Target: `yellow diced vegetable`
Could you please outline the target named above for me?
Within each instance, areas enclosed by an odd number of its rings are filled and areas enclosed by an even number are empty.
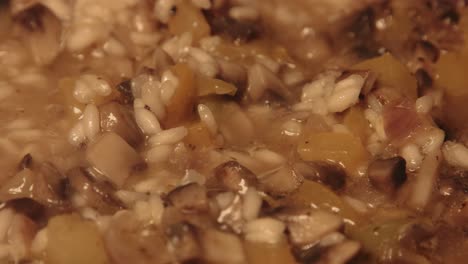
[[[415,78],[411,74],[407,67],[390,54],[387,53],[382,56],[366,60],[358,64],[353,66],[352,69],[359,70],[370,70],[378,74],[377,80],[380,85],[392,87],[399,92],[404,96],[414,99],[417,97],[417,83]]]
[[[305,134],[303,138],[299,143],[298,152],[301,158],[306,161],[322,161],[335,162],[341,164],[350,175],[358,175],[359,168],[367,163],[368,154],[362,143],[360,138],[354,135],[346,133],[326,132],[321,132],[319,133],[315,133]]]
[[[344,119],[344,124],[352,133],[360,138],[363,143],[367,139],[370,132],[369,129],[369,124],[367,120],[364,115],[362,107],[354,106],[346,112]]]
[[[210,78],[202,75],[198,75],[196,79],[197,79],[198,96],[217,95],[230,95],[232,96],[236,94],[237,88],[232,84],[219,79]]]
[[[46,251],[46,263],[53,264],[81,264],[85,263],[90,264],[105,264],[109,263],[104,244],[98,229],[94,223],[81,219],[81,217],[77,215],[60,215],[50,219],[47,227],[48,241]]]
[[[177,8],[174,16],[170,19],[169,24],[169,30],[172,34],[176,35],[180,35],[186,32],[190,32],[194,40],[197,41],[202,38],[210,35],[210,27],[200,9],[196,8],[190,1],[184,0],[177,3]]]
[[[468,72],[468,53],[464,54],[457,52],[452,52],[450,53],[446,53],[441,55],[439,60],[436,64],[435,68],[437,73],[435,81],[435,86],[439,87],[444,89],[448,95],[453,96],[460,96],[468,94],[468,79],[466,76]]]
[[[400,242],[408,233],[413,225],[417,225],[422,227],[431,228],[430,223],[423,218],[419,218],[414,216],[411,211],[397,208],[383,208],[376,211],[374,215],[371,216],[368,223],[357,226],[348,232],[347,233],[349,237],[360,242],[362,245],[365,252],[369,253],[373,259],[382,261],[389,258],[393,258],[405,251]]]
[[[213,146],[214,142],[211,134],[207,127],[203,123],[199,121],[191,124],[187,126],[188,133],[186,137],[185,136],[184,141],[188,146],[192,146],[196,149],[204,148],[208,147]]]
[[[179,82],[177,87],[166,108],[166,117],[163,123],[165,128],[171,128],[177,126],[186,121],[189,120],[194,112],[193,111],[197,92],[195,84],[195,75],[188,65],[184,64],[177,64],[170,69],[177,77]]]
[[[253,264],[262,264],[266,263],[271,264],[295,264],[296,262],[291,252],[287,242],[284,238],[280,243],[274,244],[251,242],[247,241],[243,244],[247,255],[248,263]]]
[[[295,193],[289,198],[291,203],[300,206],[310,207],[323,209],[332,212],[336,213],[342,217],[351,221],[356,224],[360,221],[358,213],[348,204],[344,201],[330,189],[323,185],[309,180],[305,180],[301,186],[296,193]],[[351,225],[351,222],[347,221],[345,222]]]

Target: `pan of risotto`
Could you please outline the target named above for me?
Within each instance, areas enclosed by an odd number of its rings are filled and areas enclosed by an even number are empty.
[[[468,262],[468,9],[466,0],[42,0],[0,0],[0,263],[45,264],[363,264],[462,264]]]

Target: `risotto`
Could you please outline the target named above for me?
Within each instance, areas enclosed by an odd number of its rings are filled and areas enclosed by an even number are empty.
[[[371,263],[465,263],[468,256],[468,79],[465,72],[468,67],[468,15],[464,1],[450,0],[332,0],[297,1],[255,0],[0,0],[0,224],[0,263],[63,264],[269,263],[274,264],[314,263],[320,264]]]

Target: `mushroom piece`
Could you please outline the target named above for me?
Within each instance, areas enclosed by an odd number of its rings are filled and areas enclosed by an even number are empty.
[[[103,173],[104,176],[117,187],[121,187],[134,169],[143,163],[142,159],[134,149],[121,137],[115,133],[111,132],[107,132],[88,146],[86,153],[86,158],[88,162],[98,170]]]
[[[276,197],[281,196],[285,196],[292,193],[299,188],[303,181],[304,181],[304,177],[299,173],[295,169],[288,165],[285,165],[258,176],[259,180],[259,188],[269,194]]]
[[[239,21],[234,19],[230,17],[226,14],[208,14],[207,18],[211,28],[213,34],[218,34],[223,35],[229,38],[233,41],[242,42],[247,42],[257,38],[262,30],[259,23],[255,21]]]
[[[205,230],[201,230],[199,233],[200,239],[202,246],[203,258],[206,262],[211,263],[246,263],[246,259],[245,254],[242,243],[239,237],[233,234],[216,230],[217,229],[209,229]]]
[[[247,72],[245,68],[241,65],[221,59],[218,59],[217,62],[220,68],[220,70],[219,77],[224,80],[235,84],[239,84],[235,86],[239,87],[240,83],[241,84],[244,84],[247,78]]]
[[[193,226],[201,228],[209,228],[214,227],[216,223],[212,216],[207,212],[202,211],[194,212],[183,212],[178,208],[174,206],[167,206],[164,210],[161,221],[161,226],[166,229],[173,225],[177,223],[187,223]]]
[[[69,195],[78,195],[85,201],[86,205],[96,210],[100,213],[105,214],[112,214],[124,208],[124,204],[118,199],[113,195],[114,191],[112,187],[104,182],[99,182],[95,179],[89,175],[81,168],[76,168],[67,173],[68,181]]]
[[[36,168],[26,169],[22,170],[7,181],[3,183],[0,189],[0,201],[7,202],[19,199],[30,199],[46,207],[57,209],[63,209],[66,203],[64,199],[65,197],[65,186],[66,180],[60,172],[50,163],[43,163]]]
[[[341,189],[345,187],[347,175],[345,170],[339,165],[335,163],[327,162],[301,162],[295,164],[294,168],[306,179],[319,182],[327,186],[336,191]]]
[[[325,236],[341,228],[343,224],[343,220],[338,216],[334,214],[319,210],[303,210],[297,209],[280,213],[278,217],[285,222],[289,231],[289,237],[294,246],[301,247],[301,248],[316,243]]]
[[[260,64],[255,64],[249,68],[247,73],[248,79],[248,85],[247,92],[250,99],[255,102],[259,100],[264,94],[268,90],[270,90],[279,96],[287,100],[287,101],[291,100],[292,94],[278,77],[266,67]]]
[[[23,157],[20,162],[18,168],[19,166],[19,170],[27,169],[31,168],[33,160],[31,154],[30,155],[29,153],[24,156]]]
[[[180,222],[172,225],[165,229],[165,233],[167,237],[169,247],[173,253],[176,259],[180,263],[184,263],[188,261],[199,259],[201,250],[200,245],[197,240],[195,232],[195,227],[185,222]]]
[[[127,79],[117,84],[116,89],[120,94],[120,101],[125,104],[129,105],[133,105],[134,98],[132,90],[132,81],[129,79]]]
[[[207,184],[209,186],[217,187],[228,190],[238,192],[245,192],[249,186],[255,186],[257,183],[257,179],[255,175],[250,170],[243,166],[237,161],[232,160],[224,163],[218,166],[214,170],[214,175]]]
[[[395,157],[393,158],[376,160],[371,163],[368,168],[368,176],[371,184],[379,190],[388,193],[392,193],[405,182],[407,177],[406,172],[406,161],[401,157]]]
[[[116,102],[110,102],[99,106],[100,120],[101,132],[114,132],[125,140],[129,144],[134,147],[138,146],[144,139],[142,134],[135,120],[134,121],[134,116],[129,108]]]
[[[202,186],[196,183],[189,183],[189,184],[178,187],[171,191],[166,197],[170,204],[183,211],[191,212],[192,211],[202,211],[208,209],[208,204],[206,192],[206,189]]]

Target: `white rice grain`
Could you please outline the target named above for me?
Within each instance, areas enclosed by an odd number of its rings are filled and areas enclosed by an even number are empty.
[[[82,122],[80,121],[73,126],[69,133],[68,137],[68,141],[71,145],[76,146],[78,146],[86,141],[86,136],[84,126]]]
[[[442,151],[444,158],[450,165],[468,170],[468,148],[462,144],[451,141],[446,141],[442,147]]]
[[[162,36],[159,34],[152,32],[154,33],[142,32],[133,32],[130,34],[130,38],[134,44],[135,43],[136,45],[147,46],[156,45],[160,40]]]
[[[155,115],[150,111],[144,108],[136,108],[135,111],[135,118],[138,125],[143,132],[147,135],[153,135],[161,131],[161,127],[159,122]]]
[[[301,84],[305,79],[305,77],[303,73],[300,71],[295,69],[293,70],[289,70],[284,73],[282,77],[283,82],[288,86],[293,86]]]
[[[284,223],[280,221],[273,218],[265,217],[266,218],[261,218],[251,221],[244,226],[244,230],[245,238],[248,241],[261,243],[265,243],[274,244],[279,242],[282,238],[286,227]]]
[[[107,96],[111,94],[112,90],[110,84],[104,79],[103,78],[93,74],[85,74],[81,76],[81,80],[82,80],[87,84],[89,88],[93,89],[98,95],[103,96]]]
[[[11,224],[11,222],[14,216],[14,211],[8,208],[3,208],[5,209],[0,210],[0,242],[3,241],[5,241],[8,230]]]
[[[5,99],[9,97],[13,94],[15,90],[14,90],[13,86],[10,85],[6,82],[1,82],[0,80],[0,101]]]
[[[333,232],[323,237],[320,241],[320,246],[325,247],[327,247],[335,245],[344,241],[347,238],[341,233],[337,232]]]
[[[419,113],[427,113],[432,109],[434,102],[432,96],[426,95],[421,97],[420,97],[417,99],[415,104],[416,110]]]
[[[183,126],[173,128],[161,131],[150,138],[149,138],[148,142],[151,146],[166,145],[170,145],[175,144],[181,141],[188,133],[187,129]]]
[[[107,53],[111,55],[118,56],[122,56],[126,55],[126,50],[125,46],[116,39],[112,37],[111,36],[103,45],[103,50]]]
[[[86,82],[84,80],[78,79],[75,83],[74,89],[73,92],[73,96],[78,102],[83,103],[90,103],[94,99],[96,95],[96,91],[90,88]]]
[[[209,0],[192,0],[193,5],[197,6],[198,8],[205,9],[210,9],[211,7],[211,1]]]
[[[209,54],[205,51],[199,48],[197,48],[191,47],[189,51],[190,56],[194,59],[197,63],[195,70],[196,70],[202,74],[209,77],[215,77],[216,75],[219,71],[219,67],[215,59]]]
[[[406,165],[408,170],[413,171],[417,170],[420,166],[423,160],[423,157],[417,145],[411,143],[406,145],[401,149],[401,155],[406,161]]]
[[[359,98],[360,91],[364,83],[364,78],[359,75],[355,74],[351,75],[345,79],[340,81],[336,83],[335,87],[331,96],[327,98],[327,106],[329,111],[334,113],[343,111],[350,107],[358,102]]]
[[[146,154],[146,158],[147,162],[153,163],[157,163],[166,161],[173,152],[173,146],[169,145],[161,145],[151,148]]]
[[[250,6],[236,6],[229,9],[229,16],[234,19],[239,21],[252,20],[257,20],[259,16],[259,12],[254,8]]]
[[[88,104],[84,110],[82,122],[83,124],[84,133],[89,141],[91,141],[97,136],[100,131],[100,120],[99,111],[95,104]]]
[[[148,201],[148,202],[150,206],[152,222],[152,224],[158,225],[161,224],[162,218],[164,211],[164,205],[162,199],[157,195],[151,195]]]
[[[85,23],[74,27],[71,31],[67,39],[66,45],[69,50],[73,52],[80,51],[88,47],[94,43],[99,39],[105,34],[105,30],[102,25],[95,23]]]
[[[161,95],[161,99],[165,105],[169,104],[170,100],[175,92],[179,82],[178,78],[169,70],[167,70],[163,72],[161,79],[161,89],[160,93]]]
[[[133,187],[133,188],[136,192],[144,194],[149,193],[153,193],[159,187],[160,183],[159,179],[157,178],[149,178],[136,183]]]
[[[289,120],[282,124],[282,134],[289,136],[294,137],[301,135],[302,131],[302,124],[299,122],[295,120]]]
[[[115,196],[129,207],[132,207],[135,202],[139,200],[144,200],[147,196],[144,194],[137,192],[125,190],[119,190],[114,193]]]
[[[161,46],[162,49],[168,54],[169,54],[174,61],[178,61],[189,53],[193,40],[192,34],[190,32],[186,32],[179,36],[176,36],[164,42]]]
[[[210,37],[205,37],[199,40],[199,44],[202,49],[208,52],[212,52],[216,50],[216,49],[221,43],[221,38],[218,36],[208,36]]]
[[[176,2],[175,0],[158,0],[155,2],[154,9],[154,14],[157,19],[161,22],[167,24],[172,14],[172,10],[175,6]]]
[[[142,100],[150,109],[156,116],[159,120],[164,118],[166,114],[164,105],[161,99],[160,89],[160,85],[161,85],[159,81],[148,81],[148,82],[144,84],[141,88],[141,98]]]
[[[254,151],[253,150],[252,156],[257,160],[269,166],[270,167],[277,167],[282,165],[286,163],[286,159],[281,155],[280,154],[265,148],[261,148]]]
[[[257,55],[256,57],[256,61],[261,64],[267,68],[273,73],[277,74],[279,70],[281,65],[277,62],[271,58],[263,55]]]
[[[218,131],[218,126],[213,114],[209,108],[209,107],[203,104],[199,104],[197,107],[198,114],[200,118],[200,119],[203,123],[208,129],[212,135],[216,135]]]
[[[134,107],[134,109],[141,109],[145,107],[145,105],[142,99],[138,98],[137,97],[134,101],[133,105]]]
[[[38,231],[35,236],[32,242],[31,247],[31,252],[32,252],[37,255],[41,255],[43,253],[47,246],[48,242],[48,238],[47,227]]]

